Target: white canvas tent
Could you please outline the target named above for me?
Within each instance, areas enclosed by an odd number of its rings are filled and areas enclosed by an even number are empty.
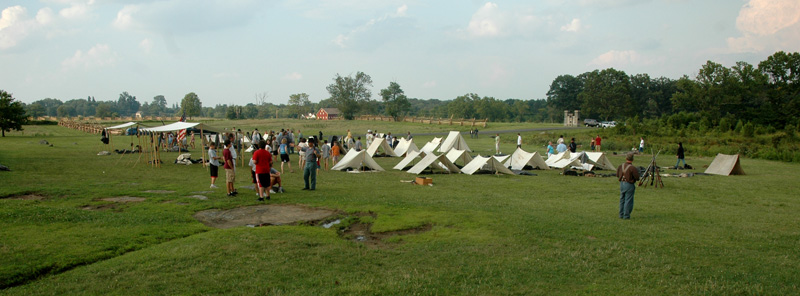
[[[514,173],[494,157],[484,157],[479,155],[475,157],[472,161],[462,168],[461,172],[466,174],[471,175],[481,170],[490,172],[495,173],[501,173],[514,175]]]
[[[428,153],[423,159],[410,169],[407,172],[414,174],[418,174],[422,173],[425,169],[430,167],[433,170],[443,169],[449,173],[461,173],[460,169],[448,160],[444,154],[438,156],[432,153]]]
[[[596,168],[607,170],[616,170],[615,166],[613,165],[603,152],[581,152],[584,153],[587,159],[582,159],[583,165],[590,164],[594,167],[587,169],[590,170]]]
[[[377,164],[372,157],[367,154],[366,150],[356,151],[352,148],[336,165],[332,167],[332,170],[343,170],[349,168],[357,170],[361,170],[363,166],[376,171],[384,171],[384,169]]]
[[[435,151],[435,149],[441,144],[442,138],[438,137],[433,139],[424,145],[420,150],[429,154]]]
[[[446,155],[447,159],[451,161],[452,163],[461,162],[462,166],[467,165],[473,159],[466,150],[451,149]]]
[[[568,167],[576,167],[584,169],[581,159],[584,155],[581,153],[570,153],[568,151],[555,155],[556,156],[563,154],[569,157],[563,158],[557,160],[551,163],[547,162],[548,166],[561,169]],[[552,159],[554,156],[551,156]]]
[[[202,126],[201,123],[179,122],[168,124],[166,125],[142,129],[143,131],[152,132],[165,132],[176,131],[191,128],[200,125]]]
[[[406,154],[406,155],[397,165],[392,168],[398,170],[402,170],[404,169],[415,160],[415,159],[420,158],[425,155],[423,152],[419,151],[411,151],[407,153]]]
[[[506,167],[510,167],[515,170],[522,170],[526,166],[530,166],[536,169],[540,169],[544,170],[549,169],[549,167],[542,157],[536,152],[531,153],[525,151],[521,148],[517,148],[510,156],[504,164]]]
[[[556,163],[560,161],[565,159],[568,160],[570,159],[570,153],[569,151],[565,151],[560,153],[551,155],[546,161],[545,161],[548,166],[553,167],[554,167]]]
[[[498,161],[502,163],[506,161],[510,156],[511,155],[503,155],[497,156],[499,155],[495,155],[491,157],[495,158]]]
[[[467,145],[464,138],[461,136],[460,132],[456,131],[450,131],[448,136],[439,148],[438,152],[447,153],[452,149],[465,150],[470,152],[472,151]]]
[[[397,156],[394,151],[386,141],[384,138],[378,138],[374,139],[371,145],[366,150],[368,155],[372,157],[376,154],[379,149],[382,149],[387,156]]]
[[[410,152],[415,151],[419,151],[419,149],[413,141],[413,139],[408,140],[404,138],[401,138],[398,143],[396,147],[394,149],[395,154],[398,156],[402,156]]]
[[[738,154],[734,155],[728,155],[719,153],[708,167],[705,172],[707,174],[712,174],[728,176],[729,175],[743,175],[745,174],[741,166]]]
[[[128,122],[123,124],[104,128],[108,130],[117,129],[124,129],[138,124],[139,123],[132,122]]]

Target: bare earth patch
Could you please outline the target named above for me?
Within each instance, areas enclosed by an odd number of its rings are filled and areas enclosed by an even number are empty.
[[[173,193],[176,191],[164,190],[147,190],[142,192],[149,193],[153,193],[164,194]]]
[[[32,194],[24,194],[26,195],[21,195],[9,196],[4,199],[17,200],[43,200],[47,198],[45,197],[40,195]]]
[[[99,200],[106,201],[120,203],[141,202],[147,200],[144,198],[139,197],[123,196],[119,196],[121,197],[117,197],[103,198]]]
[[[314,208],[297,205],[258,205],[256,206],[244,207],[227,210],[212,209],[199,212],[194,215],[195,218],[207,226],[224,229],[243,226],[287,225],[305,222],[313,222],[320,221],[338,214],[337,211],[325,209]]]
[[[374,248],[387,248],[391,246],[383,241],[387,239],[396,236],[411,235],[416,234],[432,230],[432,225],[428,224],[415,228],[395,231],[375,233],[371,232],[371,224],[359,223],[355,223],[342,231],[340,235],[345,239],[357,242],[364,243],[366,246]]]

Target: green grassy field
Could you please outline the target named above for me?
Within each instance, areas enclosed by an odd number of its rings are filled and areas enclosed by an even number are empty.
[[[292,157],[295,173],[284,175],[285,194],[275,194],[269,204],[297,204],[339,210],[344,223],[330,229],[310,224],[222,229],[209,228],[193,218],[194,213],[208,209],[228,209],[259,204],[251,191],[242,188],[237,198],[226,197],[221,185],[203,201],[188,197],[208,189],[208,173],[201,165],[172,165],[177,153],[162,153],[163,168],[154,168],[132,155],[95,156],[101,148],[99,137],[55,126],[27,126],[24,134],[15,131],[0,139],[0,162],[13,171],[0,173],[0,283],[3,295],[136,294],[262,294],[317,295],[340,294],[459,294],[480,295],[511,294],[596,294],[627,295],[656,294],[760,294],[783,295],[800,293],[800,217],[798,164],[748,159],[741,160],[746,176],[703,176],[664,179],[665,189],[638,188],[632,220],[617,219],[619,186],[615,178],[566,177],[555,170],[533,172],[538,176],[433,175],[434,186],[416,186],[401,182],[416,176],[391,169],[400,158],[375,158],[387,172],[354,174],[328,171],[319,173],[317,191],[300,191],[303,180]],[[448,126],[370,122],[246,121],[206,123],[216,128],[295,128],[328,134],[342,134],[348,127],[359,134],[368,128],[401,134],[448,131]],[[342,237],[339,232],[354,223],[371,223],[371,232],[384,233],[409,229],[422,229],[384,238],[381,244],[366,244]],[[586,137],[595,130],[524,133],[527,151],[544,152],[543,141],[563,133],[568,137]],[[495,143],[490,137],[466,139],[475,154],[492,154]],[[528,124],[492,124],[484,131],[542,127]],[[122,196],[147,198],[144,202],[117,204],[99,199]],[[713,159],[688,155],[686,160],[700,172]],[[501,134],[503,152],[514,151],[515,134]],[[662,167],[675,163],[674,153],[663,153],[657,160]],[[239,170],[237,187],[250,184],[246,170]],[[117,149],[125,148],[131,140],[116,137]],[[638,157],[634,164],[646,167],[650,157]],[[422,146],[432,136],[416,136],[417,145]],[[618,166],[623,157],[611,155],[611,161]],[[44,199],[18,199],[31,193]],[[54,147],[38,144],[44,138]],[[173,193],[155,193],[148,190],[167,190]]]

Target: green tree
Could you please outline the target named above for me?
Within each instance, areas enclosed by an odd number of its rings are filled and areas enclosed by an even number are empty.
[[[75,109],[75,108],[69,105],[65,104],[60,106],[57,109],[57,116],[60,117],[71,117],[76,116]]]
[[[34,118],[46,115],[46,111],[42,104],[38,103],[34,103],[27,105],[27,115]]]
[[[137,100],[136,97],[131,95],[126,92],[121,93],[117,102],[117,112],[122,116],[130,116],[139,110],[140,104]]]
[[[309,95],[305,93],[298,94],[294,94],[290,95],[288,102],[288,109],[292,117],[297,118],[308,113],[311,103],[309,99]]]
[[[14,130],[21,131],[23,130],[23,125],[27,123],[28,118],[24,107],[22,103],[14,101],[12,95],[3,90],[0,90],[0,131],[3,137],[5,136],[5,132]]]
[[[202,104],[198,96],[194,92],[190,92],[184,96],[181,102],[180,108],[182,112],[180,113],[185,113],[187,117],[197,116],[201,115],[202,108]]]
[[[385,110],[386,114],[392,117],[397,121],[399,119],[399,115],[406,113],[411,108],[411,104],[398,83],[394,82],[390,82],[390,84],[387,88],[380,91],[380,94],[385,105]]]
[[[583,85],[584,83],[581,77],[575,77],[571,75],[560,75],[551,83],[550,88],[547,93],[547,105],[550,110],[552,119],[563,120],[563,111],[566,110],[573,111],[581,108],[582,104],[578,96],[583,90]]]
[[[470,93],[458,97],[452,101],[447,104],[447,109],[450,116],[456,118],[474,118],[476,113],[474,101],[480,100],[480,96],[474,93]]]
[[[629,76],[624,72],[611,68],[600,71],[596,70],[588,74],[584,83],[584,88],[579,96],[579,100],[583,101],[583,113],[589,116],[598,116],[605,120],[616,117],[621,117],[632,116],[635,111],[634,103],[631,98],[630,91],[630,81]]]
[[[110,117],[116,112],[113,105],[111,103],[105,102],[101,102],[97,105],[96,109],[95,116],[100,117]]]
[[[369,88],[372,86],[372,80],[370,76],[362,72],[357,72],[355,76],[342,77],[338,73],[334,79],[334,82],[327,87],[331,99],[342,113],[344,118],[350,120],[354,118],[356,113],[360,111],[363,105],[370,101],[372,94]]]
[[[512,110],[512,117],[515,121],[520,122],[527,121],[527,117],[529,116],[530,112],[530,108],[529,104],[524,101],[520,100],[514,100],[510,108]]]

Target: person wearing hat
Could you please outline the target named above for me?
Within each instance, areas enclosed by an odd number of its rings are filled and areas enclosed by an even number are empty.
[[[633,209],[635,189],[636,189],[635,183],[640,179],[639,170],[632,164],[634,157],[634,152],[629,152],[626,156],[626,162],[619,166],[617,170],[617,176],[620,182],[620,197],[619,218],[624,219],[630,219],[630,215]]]

